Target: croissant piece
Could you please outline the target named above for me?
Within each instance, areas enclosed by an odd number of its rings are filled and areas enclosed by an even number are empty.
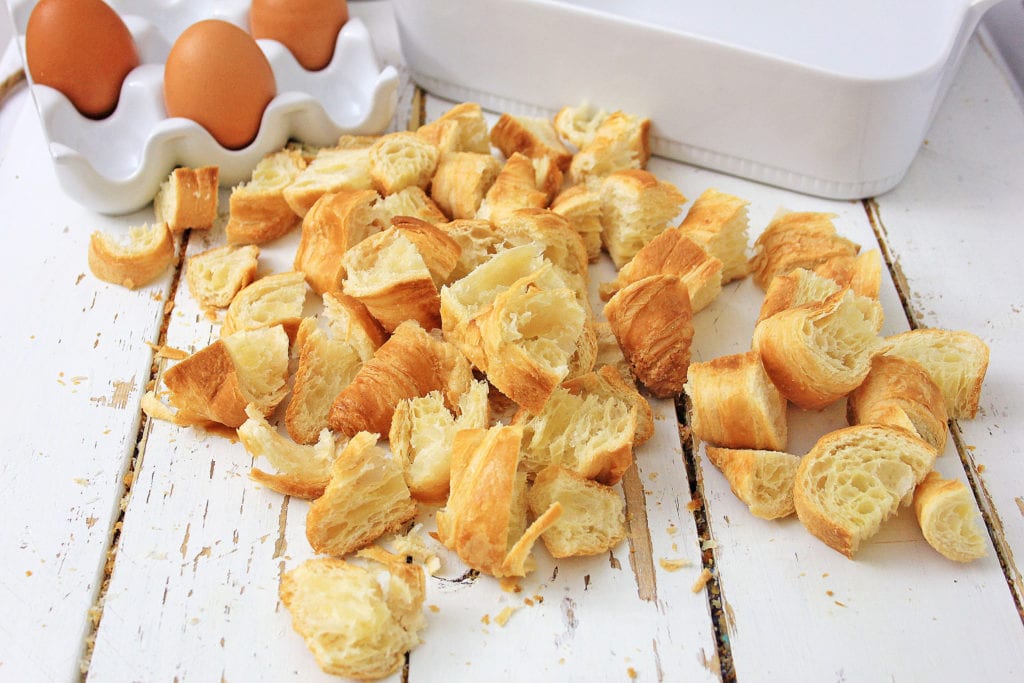
[[[810,532],[832,548],[852,558],[862,543],[877,533],[882,523],[896,512],[902,502],[933,468],[937,453],[929,444],[904,430],[875,425],[861,425],[838,430],[824,435],[799,463],[794,484],[794,502],[798,517]]]
[[[472,381],[472,372],[470,364],[454,346],[429,334],[412,320],[399,326],[392,335],[362,367],[353,379],[336,397],[328,415],[328,426],[335,431],[350,435],[363,431],[379,434],[389,434],[395,408],[402,399],[423,396],[435,390],[441,391],[448,407],[454,411],[460,396],[468,390]]]
[[[590,480],[562,467],[550,466],[538,473],[527,494],[530,510],[535,515],[541,515],[556,502],[561,506],[562,512],[558,520],[542,534],[541,539],[551,555],[556,558],[602,554],[615,548],[626,537],[626,522],[624,499],[614,488]]]
[[[489,153],[463,152],[447,152],[441,157],[432,180],[431,197],[441,210],[451,219],[462,219],[475,217],[487,192],[495,181],[501,169],[501,162]]]
[[[261,244],[278,238],[288,233],[300,224],[301,218],[291,207],[285,199],[285,189],[295,181],[307,165],[307,161],[298,150],[286,148],[267,155],[259,161],[251,173],[250,180],[232,188],[229,200],[229,217],[226,227],[227,240],[231,244]]]
[[[302,220],[302,233],[294,260],[294,268],[304,273],[311,288],[318,293],[333,292],[339,290],[346,273],[343,258],[347,251],[379,230],[375,208],[379,197],[374,190],[343,190],[324,194],[315,202]]]
[[[354,435],[332,464],[330,479],[322,495],[311,503],[306,520],[306,537],[315,552],[341,557],[366,546],[384,534],[397,531],[403,524],[415,516],[417,509],[404,480],[402,463],[377,444],[378,435],[360,432]]]
[[[662,233],[677,216],[686,198],[673,184],[658,179],[648,171],[632,169],[611,173],[599,184],[602,204],[602,237],[604,245],[616,266],[620,268],[633,258],[646,244]]]
[[[944,450],[947,437],[947,412],[941,391],[926,371],[915,362],[898,357],[881,355],[873,358],[869,372],[862,383],[850,393],[846,405],[849,424],[881,424],[893,426],[905,426],[904,418],[910,421],[913,432],[931,445],[940,453]]]
[[[751,266],[754,282],[763,289],[767,288],[773,277],[790,272],[797,268],[813,269],[828,260],[838,256],[855,256],[859,251],[859,245],[838,235],[833,224],[834,214],[815,212],[794,212],[780,211],[754,243],[755,254],[751,260]]]
[[[848,289],[834,294],[825,300],[782,311],[762,321],[756,326],[753,341],[766,371],[783,396],[803,409],[818,410],[843,397],[860,385],[870,370],[872,357],[883,351],[870,310],[879,307],[878,303],[855,295]],[[865,301],[870,305],[868,312],[861,306]]]
[[[784,451],[787,445],[788,427],[786,416],[786,400],[768,377],[756,352],[722,356],[705,362],[690,363],[685,389],[691,404],[690,425],[696,437],[708,444],[733,449]]]
[[[738,197],[710,188],[700,195],[694,202],[680,226],[679,230],[723,263],[722,284],[746,277],[750,268],[747,255],[749,220],[747,209],[749,202]]]
[[[619,290],[604,307],[604,314],[635,376],[655,396],[664,397],[675,396],[683,390],[690,359],[690,348],[694,332],[688,289],[680,277],[669,275],[659,275],[641,279]]]
[[[706,452],[709,459],[724,475],[734,493],[750,510],[756,516],[765,519],[775,519],[785,517],[794,513],[793,487],[800,458],[793,454],[768,450],[735,449],[706,446]]]
[[[693,313],[700,311],[712,302],[721,291],[723,279],[723,262],[712,256],[680,229],[669,229],[656,236],[635,254],[632,259],[620,269],[615,280],[601,285],[599,292],[602,299],[607,301],[612,295],[623,287],[642,278],[657,275],[674,275],[683,279],[689,293]]]

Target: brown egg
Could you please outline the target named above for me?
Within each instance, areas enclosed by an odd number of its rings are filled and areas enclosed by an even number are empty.
[[[164,75],[164,97],[168,116],[189,118],[200,124],[223,146],[230,149],[240,149],[251,143],[258,133],[264,110],[276,94],[275,79],[269,62],[250,34],[233,24],[217,19],[199,21],[187,28],[174,43],[166,61]]]
[[[305,69],[313,71],[322,69],[329,64],[333,55],[339,31],[347,21],[349,16],[346,0],[252,0],[250,14],[250,27],[253,36],[258,39],[265,38],[277,40],[287,47]]]
[[[101,0],[40,0],[32,10],[26,29],[25,46],[28,69],[34,82],[52,87],[63,93],[84,116],[97,119],[108,116],[117,106],[123,81],[129,72],[139,64],[138,51],[131,34],[118,14]]]

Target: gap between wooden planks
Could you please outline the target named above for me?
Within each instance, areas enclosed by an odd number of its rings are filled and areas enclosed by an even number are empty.
[[[82,681],[86,679],[99,626],[102,619],[104,603],[116,561],[123,524],[136,475],[143,460],[153,420],[143,410],[140,402],[139,411],[140,425],[134,451],[127,465],[123,479],[124,489],[118,511],[118,515],[111,528],[103,572],[93,605],[89,612],[89,629],[82,647],[81,667]],[[171,283],[166,296],[156,346],[158,350],[166,344],[168,328],[174,308],[177,292],[184,271],[187,249],[192,232],[188,229],[178,241],[178,252]],[[155,350],[148,377],[142,383],[143,393],[157,383],[167,359]]]
[[[966,475],[994,548],[1006,582],[1018,613],[1024,621],[1024,604],[1021,599],[1024,594],[1024,578],[1016,568],[1011,547],[1006,540],[1001,519],[983,480],[980,476],[972,454],[965,444],[959,424],[955,419],[950,419],[947,424],[953,443]],[[922,327],[920,315],[910,303],[912,299],[908,281],[888,244],[886,229],[877,199],[863,199],[862,204],[886,265],[890,273],[909,325],[912,330]]]
[[[90,629],[83,644],[82,671],[83,677],[88,674],[94,644],[103,616],[103,611],[121,544],[121,531],[132,494],[136,474],[143,466],[152,423],[149,417],[142,412],[136,445],[127,467],[119,514],[112,527],[106,550],[106,560],[101,581],[91,610]],[[632,467],[622,485],[631,522],[629,528],[630,563],[639,598],[649,602],[658,602],[654,553],[648,526],[646,496],[637,469]],[[193,234],[187,230],[182,236],[166,304],[163,310],[156,348],[164,347],[168,340],[168,327],[175,310],[175,303]],[[425,93],[417,88],[412,96],[409,121],[410,128],[417,128],[425,119]],[[152,386],[159,378],[166,360],[157,354],[151,366],[146,386]],[[708,668],[718,670],[721,655],[717,652],[706,657]],[[704,568],[709,568],[710,554],[703,553]],[[686,451],[686,444],[680,439],[681,450]],[[692,496],[693,486],[691,481],[690,490]]]

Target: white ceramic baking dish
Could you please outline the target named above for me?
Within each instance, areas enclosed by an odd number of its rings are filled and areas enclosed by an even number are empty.
[[[589,104],[648,116],[652,121],[652,147],[655,154],[810,194],[834,198],[859,198],[883,193],[897,184],[912,162],[980,17],[997,0],[801,0],[700,2],[685,0],[393,0],[404,54],[415,80],[430,93],[454,100],[474,100],[490,110],[549,116],[564,105]]]

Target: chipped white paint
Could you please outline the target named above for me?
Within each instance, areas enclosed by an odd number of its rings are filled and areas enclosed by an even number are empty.
[[[906,507],[849,561],[808,534],[796,518],[768,522],[752,516],[731,492],[728,484],[699,449],[700,463],[722,594],[725,601],[732,654],[738,680],[963,680],[978,677],[988,680],[1010,680],[1024,672],[1024,631],[995,553],[967,566],[948,561],[926,545],[911,509]],[[750,281],[729,285],[724,295],[701,314],[695,337],[696,354],[706,359],[746,349],[763,293]],[[790,408],[790,451],[802,456],[826,431],[846,425],[843,401],[817,413]],[[872,230],[862,206],[811,201],[818,209],[836,211],[839,232],[863,245],[876,244]],[[891,282],[886,276],[882,294],[887,334],[907,329],[907,320]],[[952,445],[936,465],[945,476],[966,480],[964,470]],[[960,629],[959,624],[986,623],[986,629]],[[771,633],[785,633],[784,641],[764,635]],[[754,221],[758,231],[767,223]]]
[[[1024,421],[1020,417],[1024,399],[1024,363],[1020,362],[1024,329],[1024,270],[1021,266],[1024,241],[1024,116],[1004,73],[997,70],[998,62],[988,44],[977,39],[971,46],[961,71],[934,123],[926,144],[903,185],[879,200],[879,218],[913,295],[911,303],[921,325],[971,330],[983,338],[991,349],[990,364],[977,419],[958,422],[965,453],[992,521],[1001,534],[1018,600],[1024,600],[1024,509],[1014,504],[1024,493]]]
[[[755,518],[733,497],[721,475],[697,452],[715,581],[703,593],[690,592],[701,571],[701,550],[671,404],[659,401],[655,437],[639,450],[633,498],[643,497],[650,557],[633,559],[628,543],[603,556],[554,562],[538,549],[539,568],[510,593],[489,577],[466,578],[462,563],[428,539],[445,561],[438,577],[428,580],[425,643],[410,654],[409,681],[476,679],[713,680],[719,677],[707,596],[717,587],[738,680],[1016,680],[1024,674],[1024,629],[995,554],[968,566],[950,563],[926,546],[906,509],[850,562],[808,535],[795,519],[769,523]],[[0,332],[0,352],[17,393],[4,398],[5,433],[12,447],[0,466],[6,488],[0,537],[0,679],[74,680],[123,487],[122,476],[138,439],[139,405],[161,316],[167,280],[136,294],[99,284],[86,272],[85,243],[91,229],[121,223],[79,210],[58,192],[32,111],[27,107],[0,170],[0,200],[19,229],[18,254],[0,274],[6,325]],[[95,680],[325,680],[276,597],[280,573],[312,554],[303,531],[307,503],[261,488],[247,478],[251,460],[240,444],[155,422],[146,428],[89,673]],[[972,478],[980,482],[1013,576],[1020,577],[1012,556],[1024,557],[1024,486],[1019,464],[1024,380],[1016,349],[1021,335],[1020,225],[1024,219],[1024,118],[992,63],[975,40],[918,162],[900,187],[877,201],[886,240],[911,288],[911,304],[921,323],[974,330],[993,346],[993,358],[978,420],[960,423]],[[778,208],[835,211],[840,232],[868,247],[876,243],[864,206],[858,202],[827,202],[655,159],[651,171],[676,183],[691,200],[710,186],[748,198],[755,235]],[[761,294],[751,282],[730,284],[715,303],[696,317],[695,360],[747,349]],[[181,286],[169,322],[166,344],[191,352],[208,343],[218,331]],[[823,431],[845,423],[841,405],[819,413],[793,412],[792,451],[804,452]],[[356,3],[384,52],[396,56],[393,26],[377,4]],[[297,234],[265,248],[260,261],[267,271],[288,269]],[[889,332],[907,324],[891,281],[882,288]],[[938,463],[944,475],[968,478],[952,445]],[[224,239],[220,229],[189,244],[193,253]],[[428,119],[450,105],[428,97]],[[654,581],[638,587],[637,562]]]
[[[85,263],[89,236],[94,229],[123,230],[124,222],[96,215],[77,206],[59,191],[33,109],[24,107],[0,171],[0,202],[7,259],[0,273],[4,325],[0,326],[0,356],[3,360],[5,389],[1,400],[5,454],[0,460],[0,478],[4,489],[0,529],[0,665],[0,677],[10,680],[75,680],[90,627],[88,612],[100,587],[112,525],[118,516],[124,475],[137,442],[141,399],[153,351],[145,344],[156,340],[172,272],[147,288],[132,292],[95,280]]]

